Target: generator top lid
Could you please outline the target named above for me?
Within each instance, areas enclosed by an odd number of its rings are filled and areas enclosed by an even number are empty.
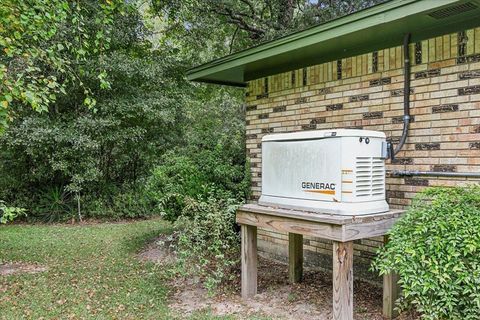
[[[354,129],[338,129],[334,130],[319,130],[305,131],[290,133],[282,133],[265,135],[262,139],[262,142],[275,141],[300,140],[311,140],[327,138],[342,137],[355,137],[386,138],[385,133],[377,131]]]
[[[382,49],[401,45],[405,34],[411,32],[411,41],[415,42],[442,35],[480,26],[480,0],[392,0],[313,27],[224,57],[188,70],[187,75],[188,80],[237,86],[245,86],[247,81],[304,67],[362,54]]]

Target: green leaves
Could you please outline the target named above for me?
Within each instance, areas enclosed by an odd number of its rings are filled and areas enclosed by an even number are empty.
[[[400,304],[402,308],[413,307],[422,313],[422,318],[427,320],[446,319],[477,319],[480,312],[480,256],[478,252],[480,248],[480,185],[463,188],[429,188],[417,196],[407,214],[393,228],[390,233],[390,242],[380,250],[377,258],[372,266],[383,275],[393,270],[400,274],[403,294]]]
[[[195,200],[187,197],[181,220],[176,221],[176,226],[178,230],[178,242],[175,247],[177,255],[176,271],[184,276],[196,276],[202,279],[204,285],[210,292],[224,281],[229,280],[234,274],[233,270],[239,263],[239,235],[235,228],[235,211],[239,204],[235,199],[225,199],[219,200],[214,197],[209,197],[204,200]]]
[[[22,208],[13,207],[7,206],[5,202],[1,200],[0,201],[0,224],[5,224],[14,220],[18,217],[21,216],[25,216],[26,214],[26,210]]]
[[[76,194],[81,191],[81,210],[85,217],[115,218],[147,216],[157,213],[151,204],[142,198],[144,180],[164,152],[181,141],[186,109],[190,102],[186,98],[192,94],[193,86],[184,80],[179,62],[166,53],[164,58],[158,59],[164,52],[151,50],[147,41],[141,36],[143,32],[141,18],[135,10],[128,11],[128,16],[116,16],[114,31],[110,35],[113,45],[101,55],[89,55],[81,64],[72,66],[76,80],[56,87],[65,80],[57,73],[44,76],[37,66],[32,66],[28,73],[40,75],[33,80],[43,89],[55,88],[67,95],[47,95],[48,91],[35,91],[27,86],[29,99],[36,99],[42,107],[44,99],[49,99],[49,113],[39,113],[28,107],[23,107],[15,100],[16,107],[8,111],[16,111],[15,120],[0,140],[0,197],[16,205],[28,208],[31,218],[46,220],[63,220],[72,217],[72,210],[77,210]],[[50,195],[56,190],[66,191],[60,202]],[[63,204],[52,211],[52,204]],[[101,84],[110,91],[99,89]],[[0,101],[4,101],[4,96],[0,94]]]
[[[109,89],[111,88],[111,84],[110,83],[107,79],[107,73],[104,69],[98,76],[97,78],[100,80],[100,88],[103,89]]]
[[[93,91],[79,79],[77,67],[81,61],[94,56],[101,57],[104,53],[110,41],[110,33],[113,23],[113,17],[124,4],[122,0],[106,1],[86,1],[44,0],[27,1],[3,0],[0,5],[0,61],[0,97],[8,95],[9,99],[2,100],[0,105],[8,111],[1,114],[0,129],[5,129],[5,124],[9,114],[14,114],[12,108],[18,108],[23,105],[27,105],[40,112],[46,111],[59,94],[64,94],[67,85],[79,85],[89,94]],[[108,82],[104,80],[107,76],[103,74],[97,86],[103,89],[110,89]],[[88,97],[91,102],[95,101],[92,97]],[[90,41],[95,37],[97,41]],[[91,107],[92,103],[86,104]]]

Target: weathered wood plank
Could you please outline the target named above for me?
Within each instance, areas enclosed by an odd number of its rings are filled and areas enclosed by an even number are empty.
[[[398,284],[399,277],[397,273],[392,273],[383,276],[383,316],[387,319],[392,319],[396,318],[399,314],[395,308],[395,303],[399,296],[399,292],[397,282]]]
[[[389,219],[383,219],[375,221],[376,220],[363,223],[352,224],[348,224],[343,226],[344,231],[342,237],[342,241],[351,241],[361,239],[374,237],[383,235],[388,232],[394,224],[398,218],[391,218]]]
[[[250,225],[280,232],[300,234],[344,242],[360,239],[384,235],[393,225],[400,215],[393,216],[389,218],[374,220],[368,219],[367,222],[358,222],[340,225],[333,223],[310,221],[294,215],[290,218],[277,215],[250,212],[239,210],[236,216],[237,223]]]
[[[373,220],[388,219],[394,217],[399,217],[405,210],[392,210],[381,213],[351,216],[343,215],[328,214],[319,212],[314,212],[296,209],[288,209],[272,207],[255,204],[247,204],[240,207],[238,210],[241,211],[253,213],[258,213],[276,216],[286,217],[331,224],[338,224],[336,225],[364,223]]]
[[[436,55],[435,52],[436,47],[435,38],[431,38],[433,39],[428,39],[428,62],[434,62],[435,60]]]
[[[444,59],[443,54],[443,45],[444,47],[443,41],[443,37],[441,36],[435,38],[435,60],[438,61],[442,60]]]
[[[241,225],[241,292],[242,298],[246,299],[254,296],[257,292],[257,267],[258,263],[257,248],[257,227],[249,225]]]
[[[269,215],[300,219],[308,221],[313,221],[323,223],[336,224],[340,225],[352,221],[351,217],[345,216],[336,216],[304,211],[270,207],[257,205],[246,205],[239,208],[238,210],[241,211],[253,213],[259,213]]]
[[[333,244],[333,320],[353,320],[353,242],[340,242],[334,241]]]
[[[387,319],[393,319],[398,316],[398,312],[395,309],[395,301],[399,298],[400,294],[400,287],[398,284],[399,277],[397,273],[393,272],[394,273],[388,274],[383,276],[383,316]],[[386,244],[388,241],[388,236],[384,236],[384,243]]]
[[[451,33],[450,43],[451,55],[450,53],[451,58],[456,58],[458,55],[458,34],[456,33],[452,34]]]
[[[292,283],[296,283],[301,282],[303,275],[303,236],[300,234],[289,233],[289,251],[288,255],[289,263],[289,281]]]
[[[340,241],[343,239],[343,233],[342,226],[317,222],[282,217],[242,211],[237,211],[236,219],[237,223],[242,224],[255,226],[275,231],[287,233],[293,233]]]
[[[476,27],[474,32],[475,36],[474,43],[474,52],[476,53],[480,53],[480,28],[478,27]]]

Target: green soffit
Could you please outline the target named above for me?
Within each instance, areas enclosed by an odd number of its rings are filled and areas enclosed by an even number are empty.
[[[334,20],[224,57],[190,69],[187,74],[188,80],[236,86],[245,86],[247,81],[304,67],[401,45],[405,34],[411,32],[411,41],[415,42],[437,36],[480,26],[480,0],[393,0]]]

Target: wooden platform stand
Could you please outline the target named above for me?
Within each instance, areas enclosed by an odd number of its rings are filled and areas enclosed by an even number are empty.
[[[287,232],[289,236],[289,280],[294,283],[302,280],[303,266],[303,235],[333,240],[333,320],[353,320],[353,241],[358,239],[384,236],[404,211],[399,210],[391,211],[385,213],[359,216],[342,216],[281,209],[249,204],[238,209],[236,219],[241,226],[241,253],[242,271],[241,292],[244,299],[254,296],[257,292],[257,227],[282,232]],[[397,283],[398,277],[394,275],[385,275],[383,286],[383,314],[385,318],[392,319],[397,316],[394,310],[394,302],[398,297],[399,289]]]

